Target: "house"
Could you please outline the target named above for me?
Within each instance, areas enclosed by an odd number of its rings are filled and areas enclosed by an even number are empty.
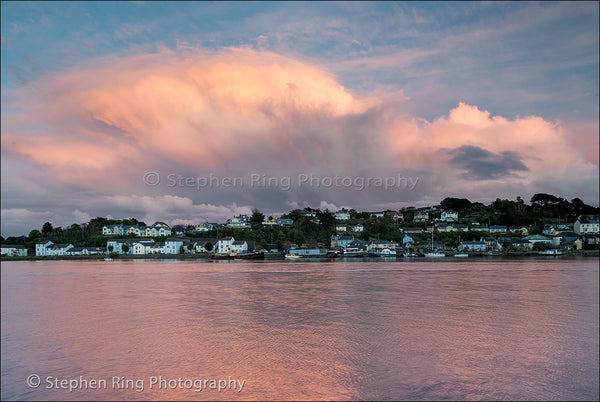
[[[2,245],[1,248],[1,252],[0,254],[4,256],[27,256],[28,251],[26,247],[22,245]]]
[[[240,228],[244,229],[251,228],[251,224],[250,224],[248,216],[244,214],[240,215],[239,215],[232,218],[227,221],[227,226],[231,228]]]
[[[428,222],[429,220],[429,213],[424,211],[416,211],[414,214],[413,222],[418,223]]]
[[[414,243],[413,239],[410,236],[406,235],[403,238],[402,242],[404,247],[406,248],[410,248],[412,247]]]
[[[489,228],[489,233],[507,233],[508,230],[507,226],[503,225],[491,225]]]
[[[542,235],[531,235],[524,238],[525,239],[529,241],[533,244],[535,245],[537,243],[548,243],[548,244],[552,243],[552,239]]]
[[[440,232],[453,232],[454,230],[454,229],[453,225],[449,224],[436,224],[436,230]]]
[[[248,251],[248,243],[245,241],[236,241],[234,240],[230,248],[232,254],[236,254],[249,252]]]
[[[206,222],[195,226],[194,230],[198,232],[205,232],[210,231],[216,228],[219,225],[216,223],[212,223]]]
[[[273,218],[272,216],[266,217],[268,216],[264,216],[262,224],[265,225],[277,225],[277,219]]]
[[[383,240],[375,240],[367,243],[367,246],[368,250],[382,250],[387,248],[390,249],[395,249],[398,245],[399,244],[393,241]]]
[[[111,239],[107,241],[107,249],[110,251],[112,246],[112,252],[119,254],[132,254],[132,246],[137,242],[141,241],[143,239]],[[128,246],[128,251],[126,252],[123,251],[124,246]]]
[[[384,212],[374,212],[370,213],[370,216],[374,218],[382,218],[384,217],[386,213]]]
[[[293,219],[289,218],[278,218],[276,221],[278,226],[289,226],[293,225]]]
[[[390,215],[391,217],[394,222],[403,221],[404,219],[403,213],[398,211],[399,212],[391,212]]]
[[[499,250],[501,249],[501,245],[497,238],[487,237],[485,238],[480,239],[480,241],[484,241],[488,250]]]
[[[354,240],[354,236],[340,235],[335,235],[331,236],[330,248],[341,248],[345,249],[348,245],[348,244]]]
[[[46,251],[46,255],[49,256],[60,256],[69,255],[69,250],[71,250],[74,246],[71,244],[53,244],[52,246],[47,248]]]
[[[418,234],[423,233],[423,229],[419,227],[409,227],[405,228],[401,228],[402,232],[406,234]]]
[[[469,228],[468,224],[453,224],[452,227],[453,227],[453,231],[468,231],[469,229]]]
[[[164,247],[164,254],[180,254],[181,248],[182,248],[184,244],[184,240],[181,238],[169,238],[165,240]]]
[[[600,233],[600,227],[599,220],[594,218],[589,215],[580,215],[574,225],[574,232],[581,235],[588,234],[594,235]]]
[[[589,235],[582,235],[581,238],[575,241],[574,245],[578,251],[585,247],[588,248],[594,248],[598,249],[598,245],[600,245],[600,238],[599,236]]]
[[[137,255],[142,255],[160,253],[164,251],[163,247],[157,246],[153,240],[146,240],[140,241],[135,243],[132,248],[132,254]]]
[[[533,242],[532,244],[529,240],[523,239],[513,239],[512,244],[516,249],[521,250],[532,250],[533,246]]]
[[[487,250],[486,242],[482,241],[462,241],[458,247],[459,252],[460,251],[470,251],[483,252]]]
[[[443,212],[442,210],[440,221],[447,222],[453,222],[458,221],[458,212],[453,211],[449,210],[444,210]]]
[[[41,242],[36,244],[36,256],[45,256],[49,255],[48,250],[52,247],[54,243],[50,241],[44,241],[46,242]]]
[[[479,223],[475,222],[470,225],[470,230],[473,231],[481,231],[485,232],[489,231],[488,226],[486,225],[482,225]]]
[[[197,239],[194,244],[195,252],[198,253],[206,253],[214,251],[217,241],[218,240],[210,238],[206,238],[208,239]],[[208,246],[209,242],[212,247]],[[207,249],[210,248],[210,251]]]
[[[337,223],[335,228],[336,232],[346,232],[348,228],[346,224],[341,223]]]
[[[103,235],[117,235],[121,236],[128,235],[134,235],[142,237],[148,237],[167,236],[172,234],[171,230],[167,225],[163,223],[158,222],[151,226],[135,226],[118,224],[112,225],[104,226],[102,230]]]
[[[527,226],[514,226],[509,228],[509,231],[515,233],[515,232],[519,233],[524,236],[526,236],[529,234],[529,230]]]
[[[574,242],[582,237],[579,235],[573,232],[563,232],[553,237],[552,240],[553,245],[557,246],[568,247],[573,246]]]
[[[358,224],[354,226],[353,231],[357,233],[363,232],[364,230],[364,226],[362,224]]]
[[[334,216],[336,220],[348,220],[350,219],[350,215],[349,210],[343,208],[335,213]]]
[[[82,255],[94,255],[107,254],[107,247],[95,247],[91,246],[93,247],[84,247],[82,251]]]
[[[218,240],[215,246],[215,252],[218,254],[230,254],[231,250],[232,247],[235,240],[233,237],[228,237],[230,238],[226,238]]]

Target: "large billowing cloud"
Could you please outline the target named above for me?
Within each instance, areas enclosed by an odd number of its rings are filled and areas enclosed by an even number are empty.
[[[543,190],[568,197],[580,196],[590,202],[598,199],[598,167],[582,158],[583,152],[572,146],[560,124],[532,116],[509,120],[464,103],[431,122],[401,113],[403,100],[377,92],[371,98],[359,97],[343,87],[332,74],[320,67],[272,53],[243,49],[228,49],[217,52],[170,52],[91,62],[52,76],[46,76],[22,90],[2,120],[2,184],[4,208],[16,217],[18,211],[78,210],[79,217],[111,214],[116,217],[134,216],[174,222],[217,220],[256,207],[268,213],[288,210],[291,205],[343,205],[368,210],[422,203],[435,203],[446,196],[459,195],[477,199],[524,196]],[[66,222],[73,221],[72,211],[61,215]]]

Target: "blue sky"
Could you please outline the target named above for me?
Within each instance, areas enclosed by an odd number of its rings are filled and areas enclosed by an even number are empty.
[[[368,160],[364,152],[345,159],[356,150],[348,150],[315,173],[329,174],[335,166],[354,178],[370,166],[373,173],[421,172],[424,185],[410,194],[349,195],[343,192],[272,192],[263,198],[252,192],[198,194],[187,189],[132,187],[135,197],[157,197],[155,202],[171,202],[163,197],[179,197],[195,207],[193,217],[173,211],[172,221],[217,219],[236,211],[256,207],[267,212],[284,212],[297,205],[367,208],[391,208],[440,200],[451,192],[484,201],[493,189],[493,197],[529,196],[540,190],[569,198],[580,196],[587,202],[598,205],[599,10],[596,2],[127,2],[2,2],[1,38],[2,128],[3,138],[2,183],[3,232],[17,233],[45,218],[65,223],[74,221],[73,210],[81,217],[112,213],[115,217],[136,212],[116,205],[83,208],[90,198],[126,196],[125,191],[91,188],[60,174],[67,167],[79,169],[76,155],[60,166],[26,150],[42,137],[72,143],[74,138],[87,138],[73,150],[91,150],[105,140],[85,136],[102,124],[125,133],[120,145],[129,147],[131,138],[141,141],[131,146],[165,160],[162,169],[190,172],[199,169],[233,175],[238,166],[181,164],[181,151],[172,160],[147,146],[147,139],[127,125],[108,117],[108,109],[94,112],[105,117],[103,121],[80,122],[81,113],[61,111],[53,116],[39,112],[75,97],[89,100],[102,88],[95,80],[112,80],[124,82],[124,71],[135,65],[127,77],[155,76],[169,66],[169,74],[185,74],[190,68],[175,64],[198,56],[208,72],[217,59],[241,71],[257,71],[272,65],[287,66],[285,83],[304,71],[325,87],[333,79],[335,89],[323,89],[323,96],[336,95],[320,106],[345,112],[320,121],[322,113],[313,118],[330,131],[299,125],[292,117],[266,137],[273,142],[281,140],[276,133],[293,126],[290,137],[293,144],[365,143],[390,149],[403,142],[416,147],[413,153],[399,147],[384,164],[377,155]],[[440,176],[453,166],[449,158],[464,146],[482,148],[481,154],[503,161],[501,155],[514,155],[513,166],[525,166],[518,171],[501,170],[502,183],[486,181],[467,184],[465,171],[456,171],[454,186]],[[488,139],[487,135],[510,136],[503,130],[531,130],[523,136],[538,136],[539,147],[532,142],[512,145]],[[275,174],[256,157],[247,159],[235,153],[235,160],[244,161],[246,170]],[[32,197],[59,192],[72,195],[73,203],[47,198],[33,203]],[[424,159],[412,161],[412,156],[444,158],[445,164],[429,168]],[[133,61],[147,56],[164,69],[150,71],[146,66]],[[436,140],[440,149],[426,151],[416,143]],[[181,128],[190,116],[180,116],[164,126]],[[339,106],[338,100],[350,93],[354,107]],[[448,124],[471,124],[465,134]],[[90,77],[88,85],[75,80],[77,73]],[[288,174],[302,172],[306,167],[299,162]],[[262,118],[265,104],[256,108],[256,119]],[[234,136],[233,132],[221,129],[213,135]],[[540,160],[557,169],[551,173],[540,165]],[[136,164],[139,171],[154,169],[144,163]],[[13,178],[17,171],[28,172],[29,177]],[[244,50],[239,62],[231,49]],[[268,105],[281,101],[274,95],[268,98]],[[364,166],[353,168],[351,160],[360,160]],[[214,147],[210,153],[223,155],[227,152]],[[149,211],[141,211],[139,217],[155,217]],[[558,149],[567,156],[551,156]],[[138,171],[128,181],[140,180]],[[257,132],[255,140],[267,141]],[[318,158],[310,152],[302,157]],[[483,126],[476,121],[489,118]],[[304,138],[310,130],[314,137]]]

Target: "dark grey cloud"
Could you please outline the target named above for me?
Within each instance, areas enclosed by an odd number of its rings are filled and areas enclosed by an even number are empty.
[[[522,171],[529,171],[528,167],[523,163],[520,157],[516,152],[510,151],[505,151],[498,154],[476,146],[465,145],[454,149],[446,151],[451,157],[449,161],[450,165],[465,170],[468,177],[479,180],[485,180],[501,178],[502,176],[511,175],[515,172]]]

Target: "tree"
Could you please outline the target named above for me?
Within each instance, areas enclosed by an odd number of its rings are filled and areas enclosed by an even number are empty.
[[[30,241],[33,241],[40,237],[40,231],[38,230],[31,230],[28,237]]]
[[[211,242],[207,242],[204,247],[208,252],[211,252],[213,249],[213,244]]]
[[[317,215],[321,223],[322,227],[328,230],[333,230],[336,220],[335,222],[335,218],[327,209],[326,211],[321,213]]]
[[[190,242],[187,246],[188,251],[190,251],[191,252],[194,248],[194,244]]]
[[[125,253],[125,254],[129,251],[130,247],[126,244],[123,244],[121,248],[122,248],[123,253]]]
[[[108,249],[109,253],[112,253],[114,249],[114,247],[115,246],[112,245],[108,246]]]
[[[180,245],[179,254],[183,254],[185,251],[183,244],[181,247]]]
[[[458,198],[448,197],[440,202],[441,207],[445,210],[461,211],[463,210],[470,209],[472,206],[471,202],[465,198]]]
[[[252,229],[258,229],[262,227],[263,219],[264,221],[264,216],[258,209],[254,209],[250,220],[251,225]]]
[[[51,232],[52,232],[53,228],[52,224],[49,222],[44,223],[44,224],[42,228],[42,234],[47,235]]]

